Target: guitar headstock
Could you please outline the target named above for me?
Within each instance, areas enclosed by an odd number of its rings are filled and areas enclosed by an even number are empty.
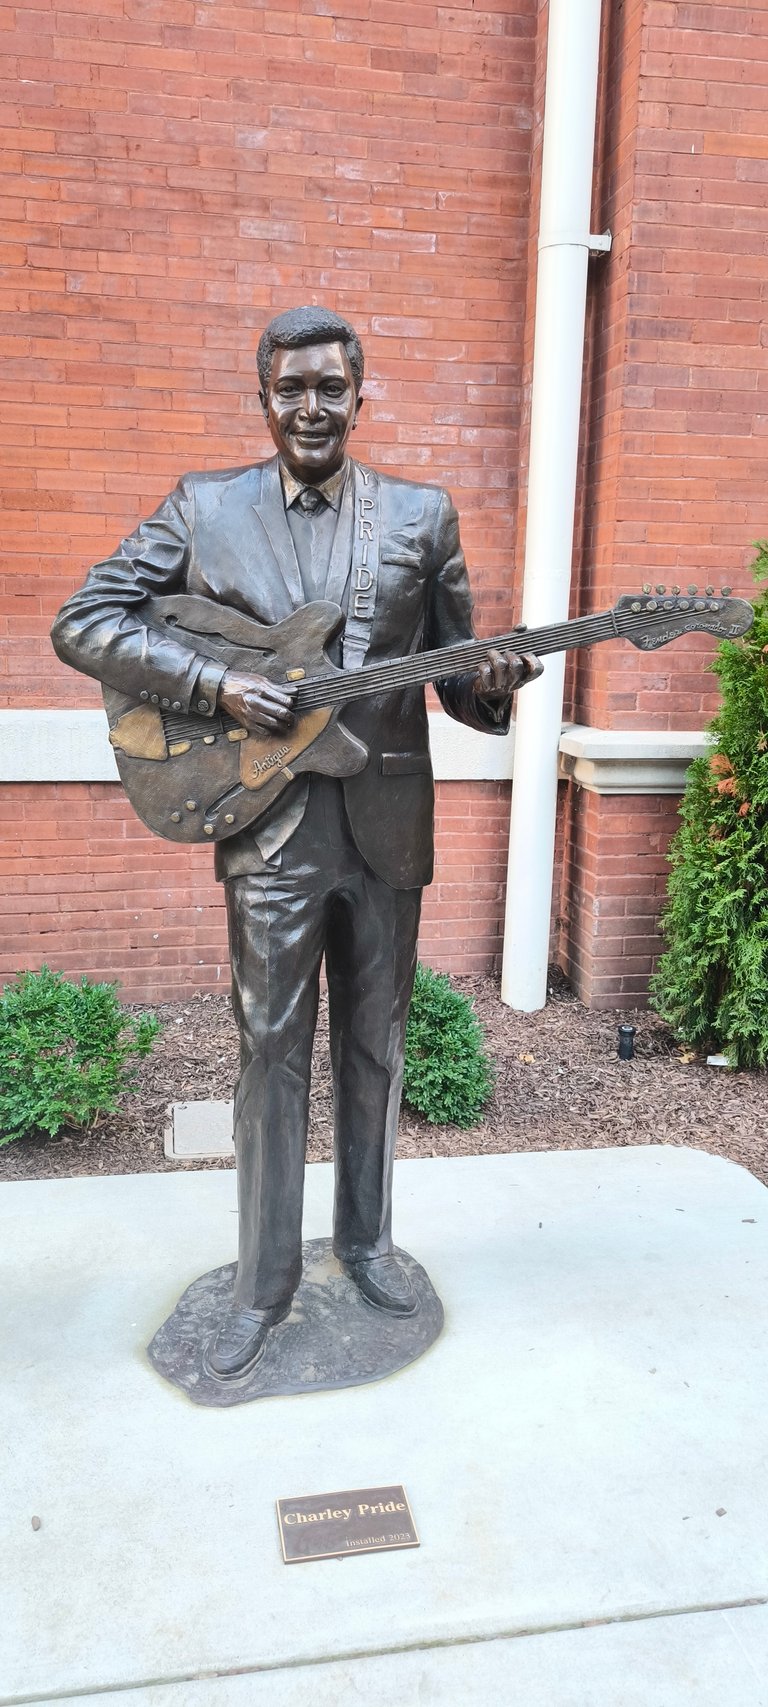
[[[640,595],[623,595],[612,608],[617,634],[630,640],[638,648],[645,651],[658,649],[685,633],[699,631],[711,633],[720,638],[734,639],[747,632],[755,618],[753,608],[747,599],[731,596],[731,588],[723,587],[718,594],[713,587],[706,587],[701,593],[696,586],[689,586],[684,593],[676,584],[669,589],[661,584],[654,589],[646,585]]]

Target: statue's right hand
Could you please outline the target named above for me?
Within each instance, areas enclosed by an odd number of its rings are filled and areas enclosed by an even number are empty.
[[[266,729],[283,733],[293,725],[296,688],[289,685],[276,685],[263,677],[232,670],[225,673],[218,691],[217,704],[220,709],[229,713],[236,721],[247,729]]]

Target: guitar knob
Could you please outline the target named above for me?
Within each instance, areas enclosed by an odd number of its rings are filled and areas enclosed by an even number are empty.
[[[666,586],[662,584],[658,584],[655,589],[656,593],[660,596],[663,596],[666,592]]]
[[[176,823],[181,822],[182,815],[179,811],[175,811],[171,813],[171,822]]]
[[[191,812],[197,810],[197,801],[190,799],[185,802],[185,806],[187,810]]]

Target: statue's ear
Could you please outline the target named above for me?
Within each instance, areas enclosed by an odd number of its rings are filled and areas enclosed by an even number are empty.
[[[268,403],[266,393],[260,389],[258,394],[262,412],[265,421],[268,421]]]

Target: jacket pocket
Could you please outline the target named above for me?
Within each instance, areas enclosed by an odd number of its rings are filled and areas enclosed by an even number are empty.
[[[431,770],[431,763],[429,755],[423,752],[402,752],[398,753],[382,753],[379,763],[379,770],[381,775],[398,776],[420,774],[429,774]]]
[[[382,565],[402,568],[417,573],[424,571],[424,557],[422,553],[393,552],[382,550],[380,560]]]

